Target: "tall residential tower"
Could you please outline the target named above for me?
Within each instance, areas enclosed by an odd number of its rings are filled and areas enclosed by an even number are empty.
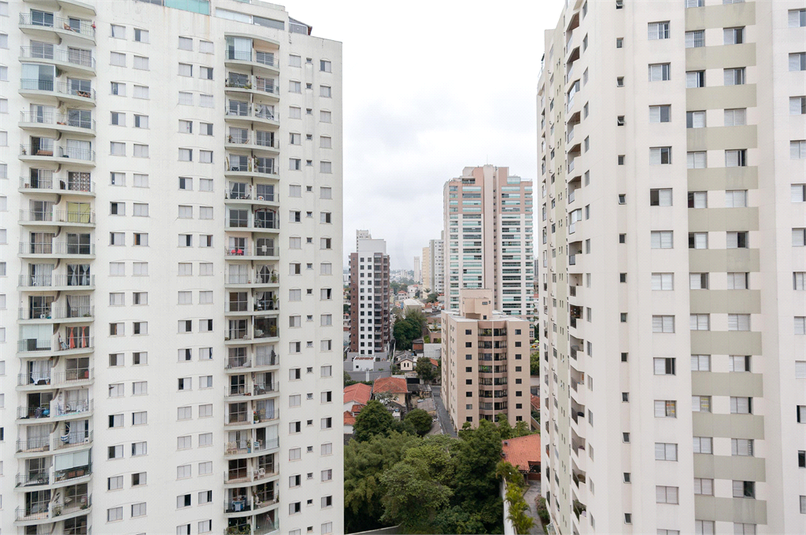
[[[350,351],[366,356],[387,352],[391,337],[390,282],[390,260],[386,250],[386,241],[381,239],[372,239],[367,232],[366,237],[357,237],[357,252],[350,254]]]
[[[541,296],[540,304],[543,488],[557,533],[753,534],[806,532],[806,248],[806,183],[806,5],[803,1],[749,2],[698,0],[660,2],[568,0],[556,29],[546,32],[544,66],[538,86]]]
[[[340,393],[340,291],[342,224],[341,44],[311,35],[311,27],[292,19],[281,6],[260,2],[185,0],[117,1],[37,0],[0,3],[0,31],[7,49],[0,59],[0,128],[4,142],[0,160],[0,348],[5,409],[0,411],[3,429],[0,527],[4,533],[252,533],[342,533],[342,445]]]
[[[444,278],[447,309],[459,309],[460,289],[490,289],[493,293],[493,308],[506,314],[527,317],[533,313],[533,227],[532,182],[509,174],[508,168],[486,165],[482,167],[466,167],[461,176],[447,181],[443,189],[444,213]]]

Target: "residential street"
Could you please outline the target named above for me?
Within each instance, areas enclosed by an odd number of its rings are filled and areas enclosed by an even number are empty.
[[[443,434],[447,434],[453,437],[457,437],[457,434],[451,423],[450,418],[445,408],[441,398],[441,387],[436,385],[432,386],[432,394],[440,424]]]

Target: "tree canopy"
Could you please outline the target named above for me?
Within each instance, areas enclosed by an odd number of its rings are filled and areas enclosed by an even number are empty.
[[[406,414],[404,422],[411,422],[416,433],[420,436],[424,436],[431,430],[432,424],[432,417],[428,412],[422,409],[415,409]]]
[[[416,365],[414,370],[422,381],[426,383],[430,383],[432,381],[436,378],[436,373],[433,364],[431,363],[431,359],[424,357],[420,357],[417,361]]]
[[[364,408],[358,414],[353,428],[355,441],[362,442],[368,441],[377,436],[388,436],[396,426],[394,418],[389,412],[383,404],[376,400],[370,400]]]
[[[413,340],[420,338],[426,322],[426,319],[423,313],[417,310],[411,310],[406,313],[406,317],[395,321],[393,330],[393,334],[396,341],[396,349],[405,350],[411,349]]]

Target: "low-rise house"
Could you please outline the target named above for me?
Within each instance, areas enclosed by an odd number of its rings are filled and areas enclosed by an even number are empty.
[[[540,479],[541,449],[541,439],[539,434],[532,434],[524,436],[508,439],[502,441],[502,459],[508,462],[514,466],[529,479]]]
[[[356,355],[353,359],[353,371],[373,371],[375,358],[372,356],[360,355]]]
[[[371,398],[372,392],[372,386],[361,383],[358,383],[345,387],[343,391],[344,397],[344,411],[348,411],[355,415],[366,405]]]
[[[406,411],[410,406],[410,397],[407,386],[406,379],[403,377],[394,376],[378,379],[374,382],[372,395],[374,399],[382,398],[394,402]]]

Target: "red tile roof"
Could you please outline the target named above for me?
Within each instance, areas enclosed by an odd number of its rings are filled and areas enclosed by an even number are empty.
[[[434,367],[438,367],[439,365],[439,363],[437,359],[436,359],[430,358],[432,359],[429,359]]]
[[[343,414],[344,421],[344,425],[354,425],[356,420],[354,416],[349,412],[345,411]]]
[[[540,400],[539,396],[532,394],[531,397],[531,406],[536,410],[540,410]]]
[[[534,434],[525,436],[509,439],[502,441],[503,453],[503,459],[515,466],[520,470],[528,472],[531,464],[541,463],[541,442],[540,435]]]
[[[404,394],[408,392],[405,378],[386,377],[375,380],[373,388],[373,393],[386,392],[390,392],[394,394]]]
[[[344,403],[355,402],[365,406],[371,397],[372,386],[361,383],[357,383],[352,385],[345,387],[343,391],[344,395]]]

